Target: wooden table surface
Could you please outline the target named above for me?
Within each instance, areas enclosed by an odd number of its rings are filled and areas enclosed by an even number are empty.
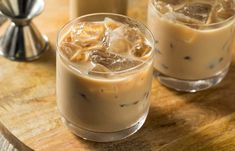
[[[205,151],[235,151],[235,56],[233,56],[233,60],[230,71],[224,80],[217,86],[209,90],[192,94],[176,92],[160,85],[156,78],[154,78],[152,89],[151,104],[150,112],[145,124],[136,134],[124,140],[111,143],[98,143],[82,140],[71,133],[63,126],[56,108],[55,87],[55,43],[56,35],[60,27],[68,21],[68,0],[46,0],[46,6],[44,12],[38,17],[34,21],[40,31],[48,36],[52,47],[37,61],[25,63],[23,62],[13,62],[1,57],[0,60],[0,111],[1,131],[5,136],[14,146],[20,150],[38,150],[49,151],[53,150],[60,151],[88,151],[92,150],[105,151]],[[128,15],[138,19],[144,21],[146,12],[147,0],[130,0]]]

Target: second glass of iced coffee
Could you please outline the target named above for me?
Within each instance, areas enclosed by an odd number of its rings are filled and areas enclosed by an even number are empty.
[[[132,19],[125,16],[114,14],[93,14],[80,17],[70,22],[62,28],[58,36],[57,47],[57,102],[59,111],[66,126],[74,133],[82,138],[99,142],[105,142],[119,140],[127,137],[134,133],[143,125],[149,110],[151,85],[152,82],[153,62],[154,38],[148,29],[142,24]]]
[[[181,91],[192,92],[207,89],[219,83],[224,78],[228,71],[231,62],[232,52],[232,48],[234,40],[234,26],[235,2],[232,0],[149,0],[148,17],[148,24],[156,40],[156,54],[154,67],[158,70],[158,77],[161,83],[171,88]]]

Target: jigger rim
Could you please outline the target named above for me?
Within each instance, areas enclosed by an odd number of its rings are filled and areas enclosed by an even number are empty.
[[[36,5],[40,5],[40,7],[38,7],[37,11],[34,12],[36,13],[31,13],[34,11],[31,11],[28,15],[24,16],[18,15],[15,16],[6,12],[4,12],[4,11],[0,9],[0,12],[5,16],[9,18],[9,19],[14,21],[15,20],[17,21],[22,20],[26,20],[24,21],[30,20],[35,17],[39,15],[43,12],[45,5],[45,1],[43,0],[35,0],[37,4],[33,4]]]

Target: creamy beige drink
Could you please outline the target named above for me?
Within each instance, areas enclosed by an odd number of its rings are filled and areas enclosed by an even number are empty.
[[[148,113],[150,103],[149,99],[152,79],[152,70],[153,50],[154,40],[145,28],[143,32],[144,27],[139,28],[137,23],[123,16],[103,14],[104,15],[93,15],[76,20],[64,27],[60,34],[62,36],[58,40],[57,69],[57,101],[59,110],[68,127],[77,135],[87,139],[98,141],[112,141],[124,138],[138,130],[143,124]],[[116,21],[120,18],[122,22]]]
[[[195,91],[207,88],[221,81],[225,75],[229,67],[231,60],[232,45],[234,40],[234,23],[235,3],[231,0],[150,0],[148,12],[148,25],[154,34],[157,44],[157,52],[154,66],[160,73],[160,80],[163,84],[176,89],[186,91]],[[161,75],[166,78],[161,79]],[[204,81],[197,82],[200,80],[206,80]]]
[[[69,9],[70,13],[70,19],[73,19],[78,17],[82,15],[93,13],[108,12],[116,13],[125,15],[127,11],[127,8],[128,0],[70,0],[70,5]]]

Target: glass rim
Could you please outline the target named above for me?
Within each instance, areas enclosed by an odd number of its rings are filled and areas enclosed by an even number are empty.
[[[228,18],[222,21],[214,23],[204,24],[189,23],[186,23],[178,21],[177,23],[184,25],[190,26],[194,26],[207,27],[216,26],[221,25],[228,22],[232,21],[235,17],[235,13],[233,16],[231,16]],[[163,13],[162,13],[155,7],[153,3],[154,1],[155,0],[150,0],[151,5],[155,8],[153,9],[157,11],[156,12],[160,15],[163,15]]]
[[[123,15],[114,13],[93,13],[91,14],[83,15],[69,21],[59,29],[59,31],[57,34],[56,42],[56,46],[57,50],[56,51],[62,59],[69,63],[69,65],[71,65],[73,70],[75,70],[79,73],[81,73],[78,67],[64,55],[62,53],[59,46],[60,40],[61,37],[65,35],[66,34],[62,34],[63,31],[71,26],[75,23],[84,18],[97,16],[112,17],[119,17],[125,19],[125,18],[134,23],[143,27],[150,36],[152,40],[146,39],[150,42],[151,46],[152,47],[148,58],[139,64],[133,67],[119,71],[101,72],[95,71],[91,71],[92,73],[97,74],[113,75],[118,74],[122,74],[136,70],[140,68],[152,60],[153,60],[155,47],[155,41],[152,33],[145,24],[128,16]],[[144,34],[143,32],[140,33]]]

